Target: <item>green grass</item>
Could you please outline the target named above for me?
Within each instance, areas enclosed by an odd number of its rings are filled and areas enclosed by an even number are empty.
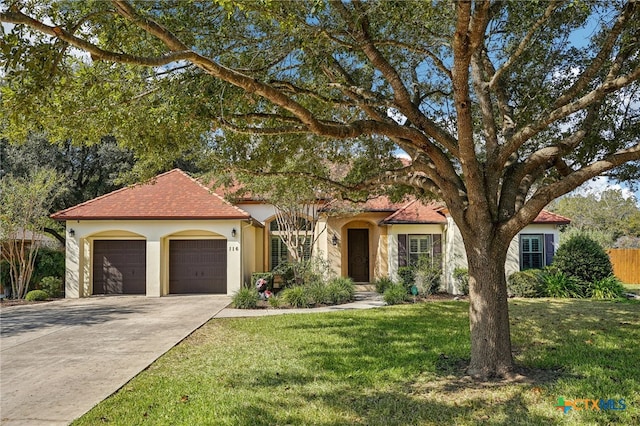
[[[514,357],[528,377],[502,382],[474,383],[464,376],[463,368],[469,357],[468,304],[464,302],[444,302],[397,306],[363,311],[276,316],[257,319],[228,319],[211,321],[73,424],[166,425],[443,425],[640,424],[640,303],[615,301],[520,299],[510,301]],[[573,411],[566,415],[554,408],[558,399],[624,399],[628,408],[623,411]]]
[[[640,284],[623,284],[623,287],[624,285],[626,291],[632,293],[636,294],[640,294]]]

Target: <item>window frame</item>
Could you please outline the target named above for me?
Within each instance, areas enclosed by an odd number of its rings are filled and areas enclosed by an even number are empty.
[[[520,234],[519,243],[520,270],[522,271],[530,269],[540,269],[546,266],[545,234],[541,233],[532,233],[528,234]],[[539,245],[539,250],[533,250],[533,244],[530,242],[537,238]],[[534,255],[539,255],[539,266],[536,266],[536,263],[534,259]],[[525,250],[526,240],[529,241],[528,250]],[[527,261],[524,260],[528,257]]]
[[[418,262],[421,257],[425,255],[430,259],[433,260],[433,255],[434,243],[432,234],[407,234],[407,258],[408,266],[415,266]],[[418,250],[415,252],[412,251],[412,240],[417,238],[418,242],[417,246]],[[421,250],[420,243],[419,241],[423,239],[427,241],[427,250]]]

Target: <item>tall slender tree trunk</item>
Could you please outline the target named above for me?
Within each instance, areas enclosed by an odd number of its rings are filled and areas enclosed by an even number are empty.
[[[469,310],[471,339],[471,357],[468,373],[475,378],[482,379],[508,376],[513,370],[505,272],[505,264],[509,242],[477,237],[465,240],[468,261],[470,282],[470,306]]]

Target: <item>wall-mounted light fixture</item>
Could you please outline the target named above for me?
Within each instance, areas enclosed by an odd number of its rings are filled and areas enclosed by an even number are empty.
[[[70,227],[69,232],[70,237],[74,237],[75,235],[75,231],[72,227],[71,229]]]
[[[338,244],[338,238],[336,234],[334,233],[331,241],[333,246],[337,246]]]
[[[237,234],[237,232],[235,228],[233,228],[231,232],[231,236],[235,238]]]

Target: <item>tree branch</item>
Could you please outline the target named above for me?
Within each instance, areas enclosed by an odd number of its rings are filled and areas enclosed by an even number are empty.
[[[513,230],[520,229],[533,221],[540,211],[553,200],[571,191],[585,182],[627,162],[640,160],[640,143],[628,149],[622,150],[573,172],[554,183],[546,185],[540,187],[526,203],[516,213],[511,219],[501,226],[501,230],[513,233]]]
[[[362,13],[359,18],[360,20],[359,28],[356,30],[354,21],[350,24],[358,35],[358,41],[361,45],[362,51],[376,68],[384,75],[386,80],[392,88],[394,93],[394,102],[397,108],[414,124],[434,139],[454,155],[458,155],[457,141],[450,135],[422,114],[418,107],[412,103],[410,94],[397,71],[387,60],[376,47],[374,41],[369,33],[369,23],[366,14]],[[362,11],[362,6],[359,1],[354,1],[354,6],[358,9]],[[344,8],[341,2],[339,7]]]
[[[537,20],[530,29],[525,36],[520,42],[514,53],[509,57],[507,61],[498,68],[489,82],[489,87],[491,88],[495,87],[503,73],[524,53],[536,31],[551,17],[555,9],[559,6],[560,2],[556,1],[552,1],[547,7],[542,17]]]
[[[104,50],[89,42],[75,36],[70,32],[58,26],[49,26],[26,15],[13,9],[7,12],[0,12],[0,21],[3,22],[17,24],[23,24],[35,29],[43,33],[59,39],[91,54],[92,60],[105,60],[113,62],[147,66],[162,66],[174,62],[182,60],[191,60],[196,54],[190,50],[185,51],[173,52],[157,57],[145,57],[120,53]]]
[[[377,46],[387,46],[398,47],[404,49],[427,56],[433,61],[436,66],[443,74],[451,79],[451,70],[446,67],[442,60],[429,50],[421,47],[417,45],[410,45],[399,41],[391,40],[384,40],[382,41],[376,41],[375,44]]]
[[[640,78],[640,65],[627,74],[614,79],[608,79],[599,86],[575,101],[558,108],[552,111],[545,117],[523,128],[514,135],[505,145],[501,152],[498,162],[499,165],[504,165],[509,157],[525,142],[546,128],[551,124],[576,112],[582,110],[591,105],[602,100],[606,95],[619,89]]]
[[[594,59],[576,81],[563,95],[558,98],[554,104],[554,108],[560,107],[568,103],[573,98],[586,88],[592,82],[593,78],[602,68],[604,64],[609,58],[615,42],[618,38],[626,24],[638,8],[638,2],[628,2],[619,16],[611,30],[607,35],[602,47]],[[615,76],[610,74],[607,78],[608,81]]]

